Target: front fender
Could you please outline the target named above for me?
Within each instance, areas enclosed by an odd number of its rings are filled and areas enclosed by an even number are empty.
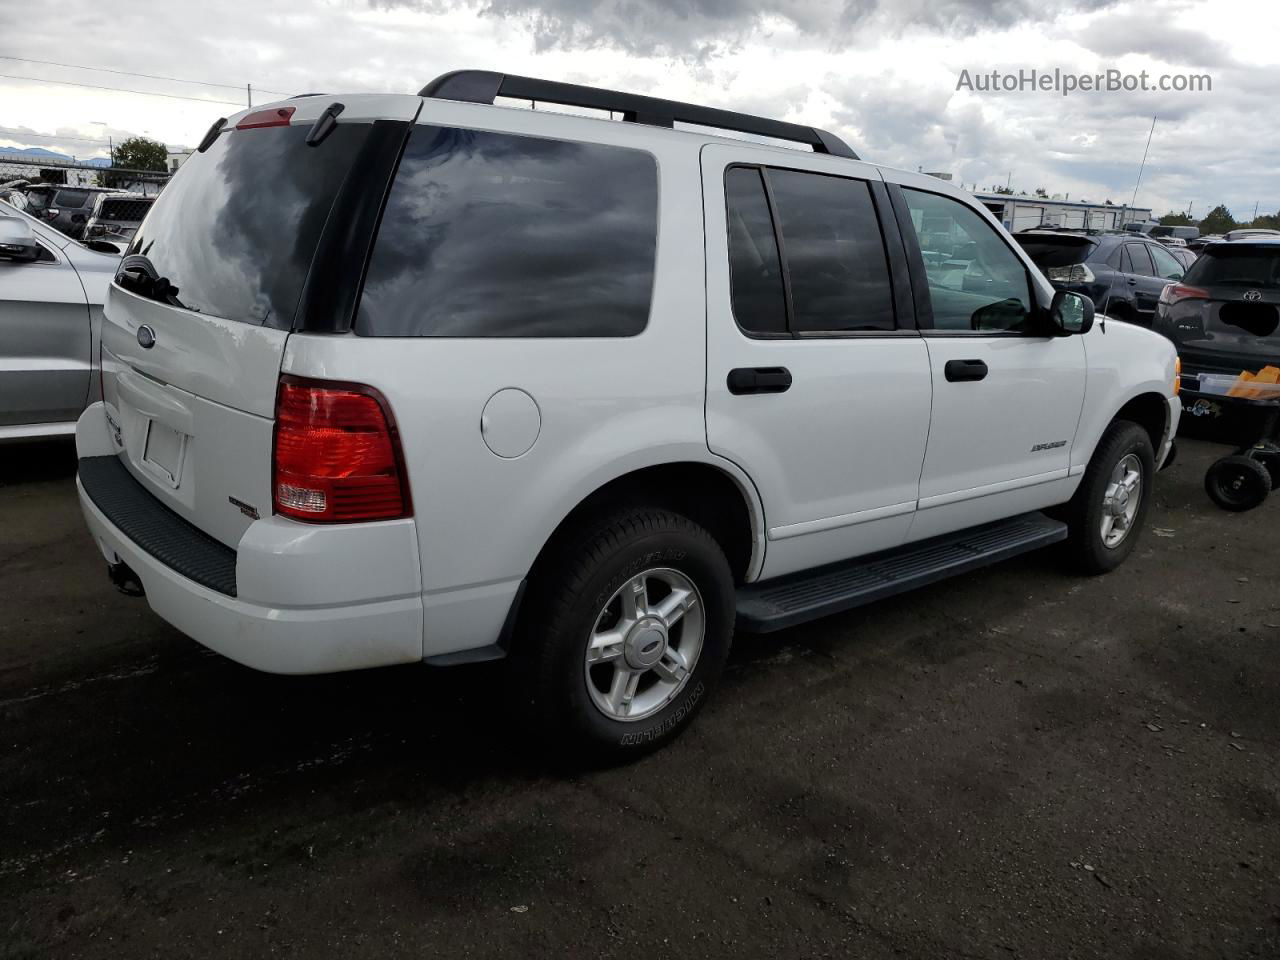
[[[1162,462],[1177,427],[1180,409],[1174,388],[1176,373],[1177,353],[1172,343],[1162,336],[1144,328],[1106,317],[1100,317],[1094,327],[1085,337],[1087,373],[1085,400],[1071,455],[1070,470],[1072,476],[1082,474],[1107,427],[1126,404],[1142,395],[1156,395],[1162,399],[1165,416],[1163,436],[1157,450],[1157,464]]]

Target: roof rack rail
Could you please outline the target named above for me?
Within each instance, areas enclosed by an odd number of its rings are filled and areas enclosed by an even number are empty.
[[[810,145],[815,152],[857,160],[857,154],[840,138],[822,129],[703,106],[579,85],[479,70],[460,70],[441,75],[419,90],[420,97],[490,104],[500,96],[619,112],[625,121],[672,128],[676,121],[735,131]]]

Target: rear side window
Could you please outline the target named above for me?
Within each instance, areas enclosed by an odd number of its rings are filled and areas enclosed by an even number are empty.
[[[787,334],[787,310],[778,249],[761,171],[755,168],[735,167],[728,170],[725,181],[732,305],[735,320],[747,333],[766,334]]]
[[[146,257],[157,274],[169,282],[169,301],[194,311],[227,319],[289,329],[323,228],[338,191],[374,125],[341,122],[317,147],[305,145],[309,124],[223,132],[205,154],[195,153],[184,163],[154,203],[127,252]]]
[[[1208,245],[1189,269],[1185,278],[1187,284],[1207,286],[1221,285],[1264,289],[1280,289],[1280,244],[1265,247],[1249,246],[1234,247],[1220,244]]]
[[[896,325],[890,273],[876,210],[866,182],[786,169],[731,166],[725,178],[732,302],[735,319],[744,332],[759,334],[830,334],[894,330]]]
[[[1132,243],[1126,245],[1126,251],[1129,256],[1131,267],[1130,272],[1147,276],[1155,276],[1155,269],[1145,244]]]
[[[647,324],[653,287],[657,229],[657,168],[652,155],[631,148],[420,125],[413,130],[386,205],[354,326],[359,335],[402,337],[621,337],[639,334]]]
[[[1152,257],[1158,277],[1171,280],[1178,280],[1182,278],[1185,271],[1182,265],[1171,253],[1160,247],[1153,246],[1148,248],[1148,252]]]
[[[141,221],[149,210],[152,201],[148,200],[120,199],[107,199],[102,201],[97,213],[98,217],[105,220],[124,221]]]

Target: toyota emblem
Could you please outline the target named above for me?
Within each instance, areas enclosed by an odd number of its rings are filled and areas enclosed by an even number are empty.
[[[148,325],[145,324],[140,326],[137,332],[137,340],[140,346],[147,350],[155,346],[156,338],[154,330]]]
[[[1261,300],[1262,295],[1259,290],[1248,290],[1243,294],[1243,298],[1245,301],[1254,302]]]

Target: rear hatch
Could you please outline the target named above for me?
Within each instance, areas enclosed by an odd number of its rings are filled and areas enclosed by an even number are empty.
[[[153,202],[152,198],[113,197],[101,200],[94,216],[87,228],[86,236],[90,238],[117,238],[128,239],[132,237],[140,223],[144,218]]]
[[[1175,342],[1188,372],[1255,373],[1267,366],[1280,363],[1280,242],[1235,242],[1209,245],[1189,270],[1181,283],[1170,285],[1163,293],[1155,327]]]
[[[422,102],[416,97],[360,96],[337,98],[319,96],[292,101],[232,119],[206,150],[192,155],[154,203],[131,243],[107,297],[102,342],[102,383],[109,428],[126,468],[157,498],[208,534],[233,548],[254,518],[271,513],[273,419],[279,374],[288,336],[310,303],[339,304],[359,280],[363,259],[345,269],[340,257],[370,240],[376,213],[408,126]],[[315,135],[324,114],[338,119],[326,136]]]
[[[1072,268],[1085,263],[1098,243],[1087,235],[1027,232],[1017,234],[1015,238],[1029,256],[1051,281],[1072,281]]]

